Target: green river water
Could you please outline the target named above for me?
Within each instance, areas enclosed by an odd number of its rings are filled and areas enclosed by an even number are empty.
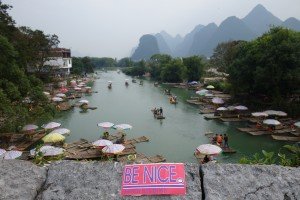
[[[89,100],[91,106],[95,106],[99,109],[89,111],[84,113],[78,108],[66,112],[62,112],[56,121],[61,122],[62,126],[71,130],[71,134],[67,137],[66,141],[71,142],[83,138],[92,141],[96,140],[102,135],[103,129],[97,127],[97,123],[107,121],[117,124],[126,123],[133,125],[133,129],[126,132],[128,138],[146,136],[150,138],[150,142],[137,144],[137,151],[149,155],[161,154],[166,158],[168,162],[197,162],[193,154],[195,148],[201,144],[209,143],[208,139],[204,134],[209,131],[216,133],[228,134],[229,138],[229,146],[237,150],[236,154],[219,155],[217,159],[221,162],[237,162],[242,155],[251,155],[264,149],[268,151],[276,151],[285,143],[272,140],[269,136],[253,136],[238,131],[235,127],[245,127],[246,123],[225,123],[214,120],[207,121],[199,114],[199,110],[197,106],[190,105],[185,101],[191,96],[195,96],[194,92],[183,89],[172,88],[171,92],[176,95],[179,102],[176,106],[169,103],[168,98],[163,92],[164,86],[158,87],[154,87],[153,82],[145,80],[143,86],[131,82],[131,78],[121,73],[119,74],[115,71],[110,71],[106,72],[98,72],[100,79],[96,79],[92,90],[99,92],[82,98]],[[165,119],[161,120],[154,119],[151,109],[159,106],[163,107]],[[112,90],[108,90],[107,83],[110,79],[113,83]],[[129,78],[129,86],[125,87],[125,79]],[[111,130],[110,134],[117,131]]]

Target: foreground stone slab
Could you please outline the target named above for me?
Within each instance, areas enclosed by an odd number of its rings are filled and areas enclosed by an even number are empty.
[[[46,168],[37,167],[37,166],[29,162],[17,160],[0,160],[0,200],[28,200],[35,199],[38,193],[42,187],[46,179],[46,172],[47,174]]]
[[[120,195],[123,167],[120,163],[106,162],[86,162],[66,161],[62,161],[53,164],[49,167],[47,180],[42,191],[38,197],[38,199],[43,200],[57,199],[72,200],[83,199],[87,200],[98,199],[111,199],[109,200],[118,199],[201,199],[201,194],[200,181],[198,173],[198,165],[188,164],[186,166],[187,194],[186,196],[158,196],[136,197],[121,197]]]
[[[204,179],[204,191],[207,200],[240,199],[249,199],[257,200],[261,199],[284,200],[293,200],[300,199],[300,168],[293,168],[277,166],[273,165],[269,166],[257,165],[248,165],[226,164],[209,164],[203,165]]]

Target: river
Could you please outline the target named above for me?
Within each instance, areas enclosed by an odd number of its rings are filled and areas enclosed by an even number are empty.
[[[149,155],[161,154],[170,162],[196,162],[196,158],[193,155],[195,148],[201,144],[209,143],[208,139],[205,135],[206,132],[211,131],[215,133],[226,133],[229,137],[229,145],[237,151],[237,153],[217,156],[220,162],[233,163],[238,161],[241,156],[246,155],[251,155],[264,149],[267,151],[276,151],[286,143],[272,140],[270,136],[253,136],[238,131],[235,127],[245,127],[247,124],[239,123],[225,123],[214,120],[207,121],[198,113],[199,109],[195,106],[186,103],[186,99],[196,95],[191,91],[182,89],[172,88],[171,92],[176,95],[179,102],[177,105],[170,104],[167,97],[163,92],[165,86],[155,87],[151,81],[144,80],[143,86],[131,82],[131,78],[122,73],[118,74],[116,71],[98,72],[100,79],[96,79],[93,87],[93,91],[99,91],[90,96],[82,97],[89,101],[91,106],[96,106],[98,109],[82,113],[79,108],[74,108],[72,111],[62,112],[55,121],[61,122],[62,126],[71,130],[71,134],[67,137],[66,142],[70,142],[83,138],[92,141],[97,140],[102,134],[103,130],[97,126],[97,123],[107,121],[117,124],[126,123],[133,125],[133,129],[126,132],[128,138],[146,136],[150,138],[150,142],[137,144],[137,151]],[[162,120],[158,120],[154,119],[151,109],[155,107],[161,107],[163,108],[166,119]],[[109,80],[113,82],[112,90],[108,90],[107,83]],[[129,86],[125,87],[125,79],[129,79]],[[110,133],[115,133],[113,129]]]

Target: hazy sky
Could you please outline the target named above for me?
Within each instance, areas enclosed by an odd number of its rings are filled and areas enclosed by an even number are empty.
[[[12,5],[13,9],[10,12],[18,26],[28,26],[34,29],[39,29],[48,34],[57,34],[61,42],[60,46],[70,48],[74,54],[80,53],[81,56],[114,57],[121,58],[129,55],[132,48],[138,44],[139,39],[143,34],[150,33],[156,33],[164,30],[174,36],[178,33],[183,36],[192,30],[196,25],[201,24],[206,25],[211,22],[215,22],[218,25],[226,18],[233,15],[242,18],[252,10],[256,5],[260,3],[276,16],[283,20],[291,16],[300,19],[300,0],[2,0],[2,2]]]

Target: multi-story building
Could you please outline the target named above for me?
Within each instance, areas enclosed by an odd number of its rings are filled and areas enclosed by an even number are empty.
[[[60,48],[55,48],[50,50],[50,56],[48,59],[44,64],[45,67],[49,68],[52,73],[56,75],[58,75],[58,74],[62,76],[69,75],[70,73],[70,68],[72,68],[72,64],[71,51],[70,49]]]

